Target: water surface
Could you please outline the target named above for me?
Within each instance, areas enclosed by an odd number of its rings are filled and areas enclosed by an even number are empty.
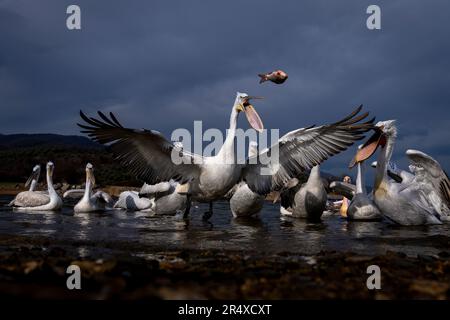
[[[187,222],[180,216],[149,216],[143,213],[114,210],[104,213],[74,213],[72,209],[73,205],[66,204],[61,212],[33,212],[13,211],[4,205],[13,198],[9,196],[0,196],[0,234],[28,236],[41,236],[66,241],[98,243],[108,242],[112,248],[115,243],[133,242],[142,247],[139,254],[143,255],[152,253],[154,248],[159,250],[207,249],[240,250],[263,253],[292,252],[303,254],[313,254],[323,251],[348,251],[370,255],[382,254],[388,250],[404,252],[409,255],[426,254],[435,254],[447,248],[438,247],[429,240],[436,236],[449,234],[449,224],[434,226],[412,227],[400,227],[384,222],[349,222],[336,215],[324,216],[322,223],[316,224],[303,220],[287,217],[280,217],[278,205],[267,202],[258,217],[247,219],[234,219],[231,214],[228,203],[224,201],[217,201],[214,206],[214,214],[208,223],[201,220],[202,215],[207,209],[206,203],[193,206],[190,218]]]

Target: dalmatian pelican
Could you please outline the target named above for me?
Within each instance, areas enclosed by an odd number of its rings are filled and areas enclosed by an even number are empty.
[[[252,191],[244,181],[242,181],[234,187],[230,192],[231,197],[230,200],[230,208],[232,213],[234,217],[247,217],[256,214],[261,211],[264,203],[265,197],[259,194]],[[258,147],[257,141],[250,141],[249,146],[248,155],[251,157],[257,156],[258,152],[257,145]]]
[[[17,204],[14,204],[15,207],[20,210],[33,211],[55,211],[61,209],[63,203],[61,199],[55,190],[53,184],[53,178],[54,166],[53,162],[48,162],[46,168],[46,178],[47,182],[48,194],[43,193],[34,191],[28,194],[31,196],[24,202],[22,206],[18,206]]]
[[[86,174],[86,182],[84,190],[80,189],[75,189],[66,191],[63,196],[64,198],[75,195],[82,194],[80,201],[74,206],[74,212],[97,212],[106,210],[113,206],[113,201],[110,195],[105,192],[99,190],[93,194],[93,189],[95,185],[94,166],[90,163],[88,163],[85,168]]]
[[[388,174],[388,165],[392,155],[397,134],[396,121],[394,120],[378,122],[375,126],[375,133],[363,146],[357,153],[350,166],[365,160],[375,153],[378,147],[381,148],[377,160],[376,173],[373,194],[374,201],[384,216],[401,225],[412,225],[441,224],[442,220],[441,216],[430,202],[424,188],[416,183],[402,183],[390,178]],[[436,178],[436,184],[448,185],[448,177],[446,181],[443,175],[439,174]],[[418,153],[413,153],[409,155],[408,156],[413,157]],[[443,187],[448,193],[448,188]],[[417,181],[417,177],[413,180]]]
[[[48,202],[49,198],[48,194],[44,192],[35,190],[40,176],[41,168],[39,164],[33,167],[32,173],[26,182],[24,187],[29,187],[29,190],[21,192],[7,205],[10,206],[23,207],[34,206],[44,204]]]
[[[287,180],[301,172],[319,164],[330,157],[345,150],[356,141],[362,139],[365,133],[373,127],[373,119],[366,122],[359,122],[367,117],[368,113],[360,114],[362,106],[353,111],[350,115],[335,123],[316,127],[312,126],[291,131],[280,138],[277,143],[254,157],[248,157],[245,163],[237,163],[235,159],[235,137],[238,117],[241,112],[245,113],[250,124],[257,131],[263,131],[263,124],[251,102],[254,98],[245,93],[238,92],[232,106],[229,129],[222,148],[215,156],[206,157],[188,152],[176,147],[159,132],[152,130],[137,130],[123,127],[112,112],[109,117],[98,111],[99,119],[87,116],[80,110],[80,115],[85,124],[78,124],[91,139],[103,144],[109,144],[118,161],[139,178],[150,185],[172,179],[182,184],[189,183],[189,204],[191,199],[200,202],[209,202],[211,215],[213,201],[221,198],[235,185],[243,179],[252,191],[262,195],[269,193],[274,188],[283,186]],[[261,161],[261,159],[270,159],[273,154],[278,154],[277,161]],[[181,161],[173,161],[172,155],[177,155]]]

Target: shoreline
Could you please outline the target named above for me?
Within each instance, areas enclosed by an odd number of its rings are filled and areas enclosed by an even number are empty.
[[[208,299],[442,299],[450,299],[450,252],[444,251],[437,256],[408,257],[402,253],[390,252],[373,256],[360,255],[349,252],[320,252],[314,255],[304,256],[300,253],[285,252],[271,253],[254,253],[236,250],[168,250],[162,247],[141,251],[138,243],[108,242],[93,243],[88,241],[71,242],[40,236],[16,236],[0,234],[0,296],[45,299],[53,298],[60,299]],[[65,268],[76,263],[82,271],[82,290],[69,290],[65,288],[66,275]],[[382,272],[382,290],[368,290],[366,286],[368,265],[379,265]]]

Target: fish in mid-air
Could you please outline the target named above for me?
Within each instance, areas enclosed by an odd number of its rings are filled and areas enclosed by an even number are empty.
[[[277,70],[272,72],[263,74],[259,74],[257,75],[261,78],[259,83],[262,83],[267,81],[271,81],[277,84],[281,84],[285,82],[288,77],[287,73],[281,70]]]

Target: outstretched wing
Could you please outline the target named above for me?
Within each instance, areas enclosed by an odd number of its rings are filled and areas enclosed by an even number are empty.
[[[450,183],[449,179],[447,175],[440,165],[435,159],[428,155],[420,151],[410,149],[406,151],[406,154],[410,160],[411,164],[416,168],[414,171],[417,180],[421,182],[427,183],[433,186],[444,202],[450,208]]]
[[[171,179],[184,183],[192,180],[198,177],[200,172],[199,163],[202,163],[202,157],[189,153],[179,147],[175,146],[160,133],[153,130],[139,130],[124,128],[118,121],[112,112],[109,117],[105,116],[102,112],[98,112],[100,119],[88,117],[80,110],[80,116],[87,124],[77,124],[83,129],[81,133],[87,133],[89,137],[93,140],[103,144],[109,144],[118,161],[127,168],[130,172],[149,184],[153,184]],[[172,155],[177,155],[177,163],[172,161]]]
[[[311,127],[299,129],[290,132],[279,139],[278,143],[259,155],[247,159],[247,163],[243,170],[243,177],[249,186],[251,190],[260,194],[265,194],[274,189],[282,187],[289,179],[295,177],[300,173],[313,167],[321,163],[328,158],[345,150],[356,141],[364,137],[363,133],[373,128],[374,118],[366,122],[360,122],[368,116],[368,113],[359,114],[363,106],[360,106],[349,115],[340,121],[330,124],[317,127]]]

